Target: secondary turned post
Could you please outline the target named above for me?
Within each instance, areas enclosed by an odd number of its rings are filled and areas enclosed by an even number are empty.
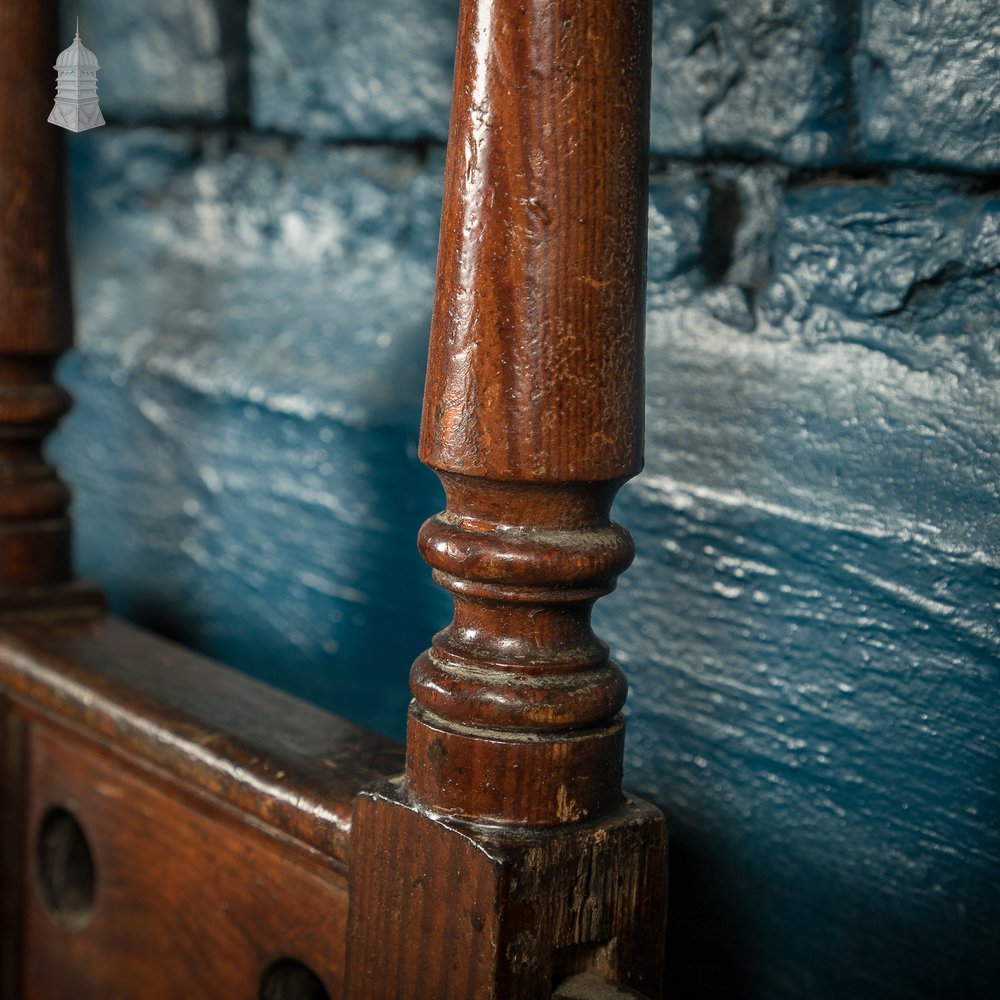
[[[413,666],[405,776],[359,795],[352,822],[347,991],[352,1000],[416,1000],[428,997],[536,1000],[607,995],[612,986],[656,997],[662,980],[666,834],[658,811],[621,793],[625,678],[589,625],[591,610],[633,558],[632,539],[608,518],[615,492],[642,467],[642,366],[648,154],[650,0],[462,0],[439,256],[420,453],[444,484],[447,507],[424,525],[418,541],[437,581],[454,595],[454,619]]]
[[[542,826],[595,817],[620,803],[625,679],[589,626],[591,608],[633,559],[631,537],[608,518],[616,490],[642,467],[642,390],[648,151],[649,13],[647,0],[465,0],[461,12],[440,247],[420,453],[444,484],[448,509],[424,525],[419,545],[438,582],[454,594],[455,619],[413,667],[406,786],[427,808],[471,819]]]
[[[46,123],[54,90],[53,62],[58,50],[56,4],[6,0],[0,7],[0,196],[0,623],[33,618],[76,618],[100,613],[103,601],[97,589],[73,579],[68,489],[42,454],[44,440],[71,406],[70,396],[53,382],[53,366],[72,341],[72,310],[66,241],[62,130]]]

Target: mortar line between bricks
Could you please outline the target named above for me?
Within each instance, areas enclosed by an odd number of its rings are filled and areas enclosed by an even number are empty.
[[[1000,189],[1000,172],[963,170],[941,166],[929,167],[899,162],[862,161],[816,165],[801,165],[770,158],[738,155],[691,157],[650,152],[650,178],[667,173],[671,164],[712,170],[738,167],[783,169],[788,171],[788,187],[808,185],[829,178],[831,182],[841,179],[886,181],[891,173],[906,172],[930,178],[936,177],[966,179],[982,188],[977,194],[988,194]],[[212,123],[199,120],[178,119],[170,121],[107,118],[108,128],[120,130],[157,129],[167,132],[187,132],[198,138],[226,136],[231,140],[247,137],[283,140],[293,147],[299,144],[310,144],[329,149],[382,149],[409,152],[426,164],[433,151],[444,152],[446,142],[436,139],[397,141],[365,137],[346,139],[317,138],[273,129],[256,129],[236,121]]]

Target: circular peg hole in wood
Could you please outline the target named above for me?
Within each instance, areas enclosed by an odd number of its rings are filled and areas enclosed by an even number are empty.
[[[56,923],[68,930],[77,931],[84,929],[93,917],[95,893],[95,868],[92,853],[82,828],[71,812],[62,806],[55,806],[46,813],[39,828],[37,847],[38,883],[48,913]]]
[[[261,981],[260,1000],[329,1000],[329,996],[319,977],[306,965],[294,959],[284,958],[273,963],[265,972]]]

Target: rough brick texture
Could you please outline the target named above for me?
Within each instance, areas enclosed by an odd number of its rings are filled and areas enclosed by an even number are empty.
[[[159,0],[155,3],[137,3],[132,0],[80,0],[62,6],[62,33],[67,45],[72,41],[75,19],[79,15],[82,40],[97,53],[102,67],[99,77],[99,96],[102,109],[108,121],[219,121],[246,116],[246,67],[245,5],[242,0]]]
[[[859,122],[861,126],[864,156],[875,162],[935,165],[967,171],[994,171],[1000,168],[1000,5],[988,0],[925,0],[919,3],[902,3],[897,0],[864,0],[860,42],[856,62]]]
[[[773,156],[790,163],[827,163],[843,159],[847,135],[845,102],[848,60],[848,21],[838,5],[810,0],[728,0],[714,8],[688,3],[658,2],[655,6],[652,143],[654,151],[693,157],[729,152]],[[446,136],[451,85],[457,0],[374,0],[370,3],[310,0],[290,6],[278,0],[256,0],[251,6],[253,117],[257,125],[319,138],[442,139]]]
[[[252,42],[252,101],[254,125],[315,138],[396,140],[445,139],[447,132],[459,0],[302,0],[293,4],[276,0],[252,0],[249,31]]]
[[[654,151],[684,157],[732,155],[773,158],[791,164],[820,164],[844,160],[847,140],[846,90],[850,23],[845,5],[829,0],[724,0],[716,4],[693,3],[688,0],[663,0],[654,5],[654,46],[652,144]]]
[[[407,150],[327,147],[248,135],[233,146],[210,135],[148,128],[103,131],[78,147],[75,254],[81,268],[77,296],[81,312],[77,338],[88,353],[113,356],[126,371],[147,370],[213,396],[220,394],[307,417],[322,411],[356,425],[401,424],[418,410],[424,364],[425,309],[431,293],[440,201],[440,153],[427,165]]]

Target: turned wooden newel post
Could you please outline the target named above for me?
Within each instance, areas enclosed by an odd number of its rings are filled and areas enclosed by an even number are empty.
[[[558,824],[599,815],[619,805],[626,681],[590,628],[590,610],[632,560],[631,538],[608,519],[614,494],[642,465],[642,386],[648,146],[648,15],[645,2],[481,0],[463,3],[420,458],[438,473],[446,490],[447,510],[424,525],[420,549],[455,602],[455,619],[414,667],[407,758],[407,788],[424,804],[445,814],[505,823]]]
[[[437,280],[420,454],[443,482],[448,507],[420,530],[420,550],[455,601],[454,619],[413,666],[405,777],[360,796],[353,820],[347,993],[354,1000],[433,998],[547,1000],[553,996],[597,996],[608,981],[656,997],[661,979],[665,889],[665,834],[659,813],[621,793],[625,679],[589,626],[591,609],[633,559],[632,539],[608,518],[614,495],[642,462],[642,360],[647,192],[650,13],[648,0],[462,0]]]
[[[73,580],[68,489],[43,456],[44,440],[71,406],[70,397],[52,381],[54,364],[72,342],[72,313],[66,241],[62,130],[46,123],[55,84],[52,65],[58,52],[56,4],[39,4],[22,0],[9,0],[0,5],[0,199],[0,623],[38,617],[80,617],[99,613],[103,600],[94,588]]]

